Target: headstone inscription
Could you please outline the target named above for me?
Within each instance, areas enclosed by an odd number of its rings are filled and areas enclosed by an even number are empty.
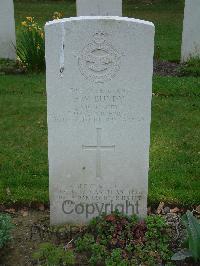
[[[77,14],[77,16],[122,16],[122,0],[76,0]]]
[[[192,57],[196,58],[196,57],[200,58],[200,1],[198,0],[186,0],[185,2],[184,19],[183,26],[182,43],[181,60],[182,62],[187,61]]]
[[[15,26],[14,13],[14,9],[13,0],[1,0],[0,3],[0,58],[11,59],[16,59],[15,44],[16,46]]]
[[[86,223],[93,217],[99,215],[104,212],[109,213],[116,209],[128,215],[135,213],[145,217],[147,210],[148,173],[150,134],[151,106],[154,36],[154,27],[152,23],[134,19],[114,17],[79,17],[60,20],[47,23],[45,27],[46,37],[47,94],[48,116],[48,147],[50,188],[51,224],[59,224],[67,222],[78,223]]]

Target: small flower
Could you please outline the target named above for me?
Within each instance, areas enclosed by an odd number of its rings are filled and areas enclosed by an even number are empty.
[[[21,25],[25,27],[27,27],[27,23],[28,22],[24,21],[20,23],[22,24]]]
[[[37,26],[37,27],[34,28],[36,29],[39,34],[42,30],[41,28]]]
[[[59,19],[63,17],[62,13],[58,12],[54,12],[53,17],[54,21],[55,20]]]
[[[37,29],[37,26],[34,22],[31,26],[36,29]]]
[[[33,17],[26,17],[27,20],[31,22],[33,22]]]

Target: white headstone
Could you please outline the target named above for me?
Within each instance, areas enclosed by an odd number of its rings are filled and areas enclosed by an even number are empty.
[[[114,17],[77,17],[47,23],[45,28],[46,34],[47,95],[48,103],[48,145],[50,189],[51,223],[56,224],[67,222],[82,223],[86,222],[93,217],[105,212],[109,213],[116,209],[127,214],[135,213],[145,217],[147,206],[148,174],[149,158],[152,83],[154,36],[154,27],[152,23],[134,19]]]
[[[183,26],[182,44],[182,48],[181,59],[183,62],[186,61],[192,57],[199,57],[200,59],[200,0],[186,0],[185,3],[184,19]]]
[[[14,13],[14,9],[13,0],[0,0],[0,58],[12,59],[16,59],[15,44],[16,46],[15,26]]]
[[[77,16],[122,16],[122,0],[76,0],[77,12]]]

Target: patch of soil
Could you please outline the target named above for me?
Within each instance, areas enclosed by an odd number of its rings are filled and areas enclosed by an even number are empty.
[[[0,249],[0,266],[27,266],[38,265],[32,258],[32,254],[38,249],[39,244],[46,242],[50,242],[57,245],[61,244],[66,247],[70,247],[70,243],[84,230],[85,226],[68,225],[64,226],[64,232],[62,226],[60,231],[58,227],[50,227],[49,210],[40,211],[31,209],[32,210],[25,208],[15,212],[15,209],[8,209],[9,216],[11,215],[14,226],[12,233],[13,240],[1,251]],[[80,256],[77,256],[77,265],[87,265],[82,262],[84,258]]]
[[[25,69],[21,66],[20,66],[18,62],[12,60],[4,59],[0,59],[0,75],[18,74],[23,74],[25,73]]]
[[[41,212],[43,211],[28,211],[27,214],[21,212],[17,212],[12,214],[12,220],[15,227],[12,232],[13,240],[7,248],[3,249],[3,253],[0,257],[0,265],[10,266],[11,265],[33,265],[32,259],[31,257],[34,250],[37,249],[39,243],[51,240],[50,239],[48,233],[42,228],[46,228],[45,224],[49,224],[49,212],[47,211]],[[41,227],[41,220],[43,224]]]
[[[180,69],[182,65],[181,63],[173,62],[166,61],[154,60],[154,75],[167,76],[180,76]]]

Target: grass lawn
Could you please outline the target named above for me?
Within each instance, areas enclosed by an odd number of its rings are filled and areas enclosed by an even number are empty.
[[[199,143],[200,129],[200,103],[199,99],[200,95],[200,78],[186,77],[188,78],[164,77],[154,77],[154,93],[152,111],[151,146],[150,158],[149,199],[149,203],[157,203],[162,200],[183,205],[198,204],[200,201],[199,184],[200,168],[200,147]],[[45,78],[43,74],[38,75],[34,75],[4,76],[0,76],[0,126],[1,130],[0,139],[0,144],[1,148],[0,153],[0,202],[19,202],[23,203],[32,202],[48,202],[48,175],[47,142],[46,107],[45,84]]]
[[[152,118],[149,183],[149,203],[158,203],[162,200],[183,205],[200,204],[200,180],[200,146],[199,142],[200,130],[200,78],[190,77],[163,77],[155,76],[153,84]],[[0,75],[0,196],[0,203],[13,203],[48,202],[48,170],[47,147],[46,103],[45,84],[45,74],[29,74],[27,75]],[[125,0],[123,7],[124,16],[146,19],[154,22],[156,26],[156,57],[165,60],[178,61],[180,57],[180,51],[183,11],[183,0],[159,0],[155,1],[143,0]],[[20,22],[24,20],[26,16],[32,16],[44,26],[45,21],[51,20],[54,11],[63,12],[65,16],[75,16],[75,1],[23,1],[15,0],[15,12],[18,38],[20,33]]]
[[[149,198],[150,202],[158,203],[158,201],[163,200],[167,202],[177,202],[184,205],[196,203],[197,205],[200,201],[200,146],[199,142],[200,130],[200,78],[155,77],[153,88],[154,94],[152,105],[151,147],[150,154],[150,178],[149,183],[150,187],[149,194]]]

